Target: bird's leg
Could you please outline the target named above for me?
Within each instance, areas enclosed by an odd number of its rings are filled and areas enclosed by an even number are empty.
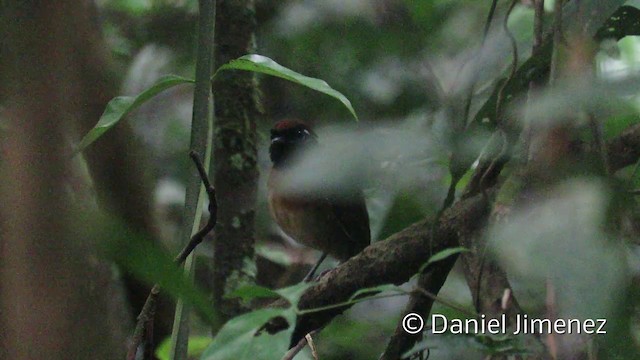
[[[305,277],[303,281],[306,282],[310,282],[313,277],[315,273],[321,264],[325,259],[327,256],[327,252],[323,253],[316,263]]]

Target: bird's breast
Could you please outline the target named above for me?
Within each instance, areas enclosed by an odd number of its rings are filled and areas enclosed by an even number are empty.
[[[270,171],[268,187],[268,202],[271,214],[282,230],[290,237],[302,244],[327,253],[342,261],[346,260],[360,251],[370,243],[368,216],[363,200],[361,206],[351,207],[321,195],[308,193],[291,193],[280,187],[282,176],[286,176],[286,172]],[[336,209],[344,210],[336,213]]]

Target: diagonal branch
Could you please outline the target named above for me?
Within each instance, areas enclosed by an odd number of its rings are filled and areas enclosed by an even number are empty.
[[[301,310],[317,308],[346,301],[359,289],[391,283],[401,284],[407,281],[418,271],[431,252],[436,253],[444,249],[456,246],[470,237],[476,236],[486,223],[490,213],[490,202],[493,192],[489,190],[487,198],[480,194],[460,201],[444,212],[432,231],[432,222],[427,219],[414,224],[382,241],[372,244],[361,253],[342,264],[326,275],[317,283],[305,291],[297,305]],[[608,142],[608,152],[613,171],[632,164],[640,157],[640,123],[627,129],[619,136]],[[309,313],[300,316],[297,321],[291,342],[295,345],[308,333],[329,323],[334,318],[350,307],[346,306],[341,308]],[[432,264],[428,272],[444,271],[445,277],[450,263],[444,261]],[[433,293],[440,291],[427,284],[421,285]],[[281,305],[278,301],[271,306]]]
[[[402,284],[418,272],[431,252],[435,253],[457,245],[460,237],[483,226],[489,212],[488,198],[477,196],[459,203],[445,211],[432,232],[432,221],[424,220],[413,225],[383,241],[377,242],[366,248],[363,252],[344,263],[326,275],[316,284],[308,289],[300,299],[298,306],[300,310],[317,308],[348,300],[359,289],[390,283]],[[292,337],[292,344],[297,344],[304,335],[327,324],[336,316],[349,307],[345,307],[306,314],[299,317]],[[427,272],[442,270],[443,262],[431,264],[433,270],[427,269]],[[434,293],[438,293],[439,289],[427,285],[425,288]]]

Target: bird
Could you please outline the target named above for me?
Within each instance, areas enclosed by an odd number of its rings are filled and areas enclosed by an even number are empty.
[[[304,279],[305,283],[310,281],[328,254],[342,263],[357,254],[369,245],[371,240],[369,218],[362,189],[353,189],[337,195],[317,191],[293,192],[285,183],[299,170],[295,167],[305,158],[301,155],[306,151],[312,150],[319,145],[317,135],[303,121],[287,119],[278,121],[271,130],[269,153],[272,164],[269,174],[267,186],[269,210],[274,220],[287,235],[299,243],[323,252],[321,257]]]

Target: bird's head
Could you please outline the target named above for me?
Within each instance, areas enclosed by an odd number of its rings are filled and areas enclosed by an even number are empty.
[[[269,150],[271,161],[275,167],[281,167],[291,162],[294,157],[298,155],[306,148],[310,145],[317,144],[317,136],[307,125],[300,121],[296,120],[280,120],[271,130],[271,141]]]

